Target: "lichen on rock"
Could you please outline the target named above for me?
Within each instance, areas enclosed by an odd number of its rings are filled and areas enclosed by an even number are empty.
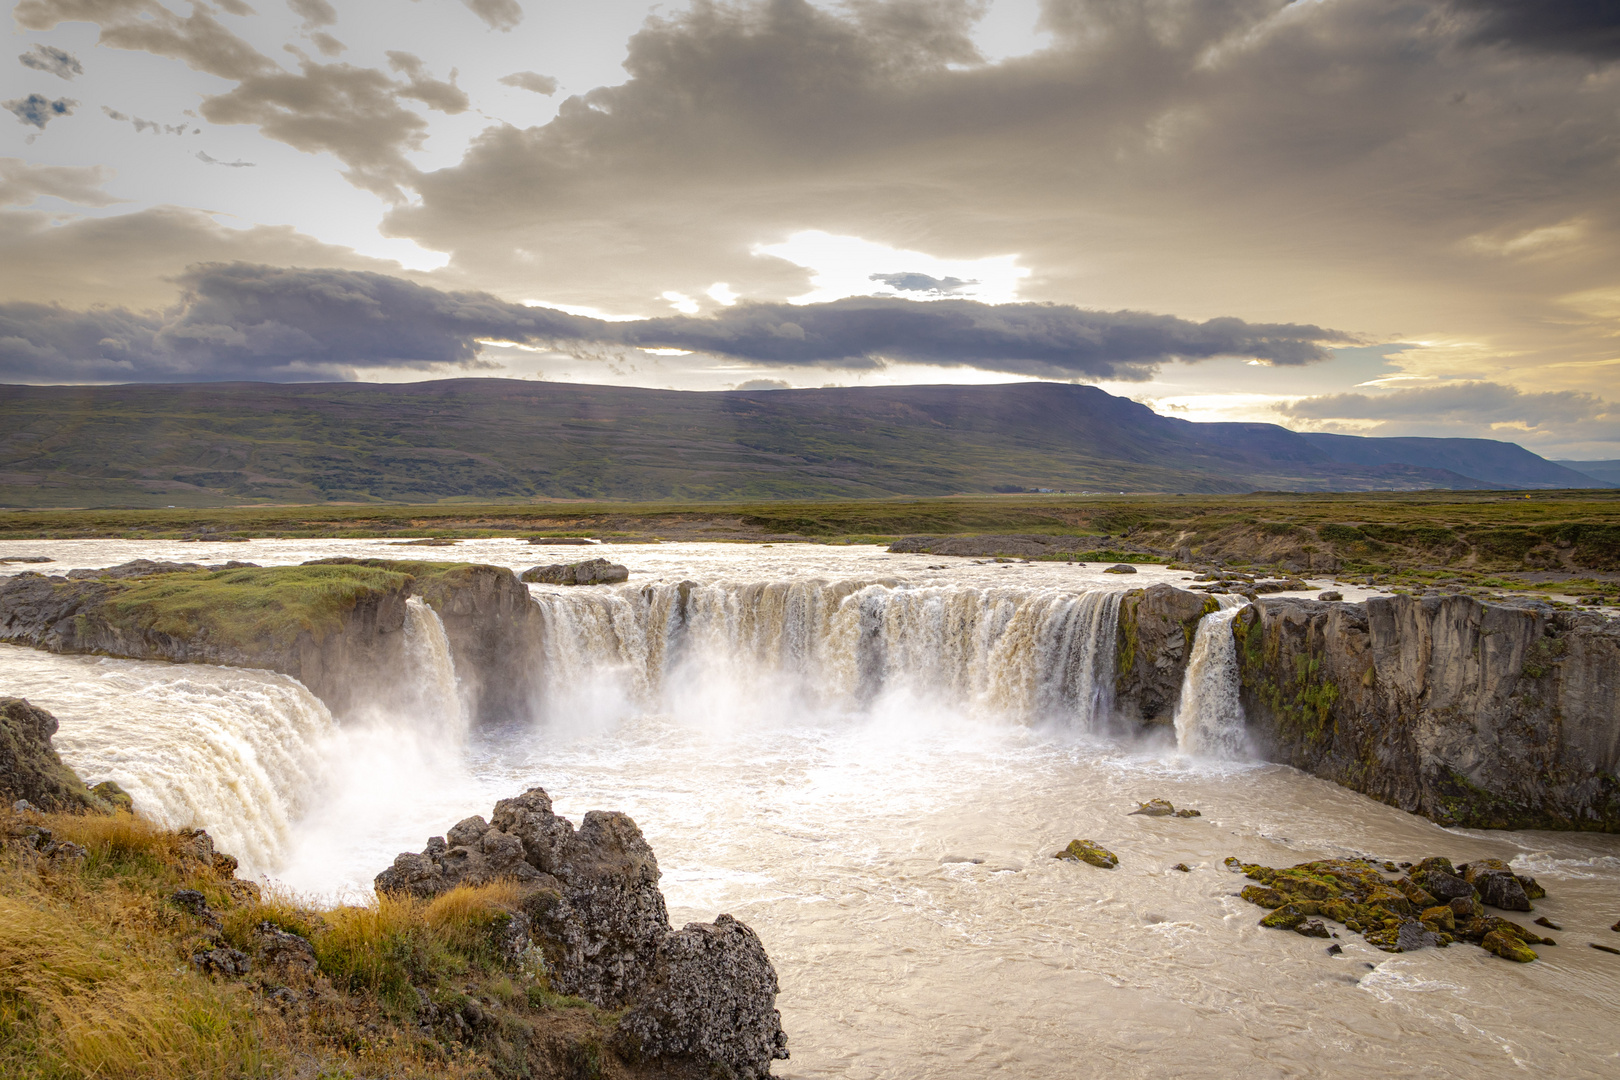
[[[1097,867],[1112,870],[1120,864],[1117,856],[1089,839],[1075,839],[1062,851],[1053,856],[1060,860],[1081,861]]]

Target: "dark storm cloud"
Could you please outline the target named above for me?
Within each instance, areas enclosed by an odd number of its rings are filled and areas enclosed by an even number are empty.
[[[0,106],[13,113],[21,123],[44,130],[49,122],[57,117],[70,115],[80,102],[70,99],[51,99],[36,92],[24,98],[0,102]]]
[[[1280,364],[1304,364],[1329,358],[1324,342],[1352,343],[1352,336],[1314,326],[1250,324],[1231,317],[1196,323],[1170,316],[1128,311],[1100,312],[1053,304],[988,304],[964,300],[922,302],[883,297],[858,297],[806,305],[742,303],[705,318],[676,317],[615,324],[628,343],[646,347],[679,348],[770,364],[869,367],[892,361],[974,367],[985,370],[1046,376],[1115,379],[1148,378],[1160,362],[1238,355]]]
[[[0,304],[0,377],[8,381],[163,381],[249,379],[277,381],[346,378],[367,367],[477,366],[478,337],[498,336],[523,341],[592,334],[596,321],[504,303],[482,294],[440,292],[381,274],[330,270],[291,270],[241,264],[197,266],[182,277],[181,303],[162,313],[103,307],[82,311],[35,303]]]
[[[710,316],[611,322],[510,303],[482,293],[440,291],[378,273],[214,264],[194,267],[182,277],[183,300],[162,314],[103,307],[81,312],[44,304],[0,305],[0,378],[13,381],[129,381],[344,378],[365,367],[477,366],[480,340],[496,340],[597,353],[603,349],[678,348],[770,365],[868,368],[898,360],[1057,377],[1142,379],[1162,362],[1234,355],[1285,363],[1304,363],[1327,358],[1326,344],[1350,342],[1348,335],[1311,326],[1252,324],[1226,317],[1201,323],[1138,312],[1092,312],[1066,306],[860,298],[810,305],[740,304]]]
[[[84,72],[79,60],[65,51],[55,47],[43,44],[37,44],[29,51],[19,55],[18,59],[24,65],[30,68],[54,74],[64,79],[70,79]]]
[[[1475,42],[1587,57],[1602,61],[1620,60],[1620,0],[1450,0],[1453,8],[1477,19],[1468,35]]]

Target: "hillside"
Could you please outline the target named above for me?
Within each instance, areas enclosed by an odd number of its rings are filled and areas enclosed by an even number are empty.
[[[0,506],[169,505],[570,498],[648,500],[859,498],[1039,489],[1222,493],[1267,490],[1303,491],[1592,487],[1602,484],[1509,444],[1482,440],[1380,439],[1300,434],[1267,424],[1201,424],[1160,416],[1142,405],[1089,386],[1034,383],[705,393],[489,379],[465,379],[405,384],[199,384],[86,387],[6,387],[0,406]]]

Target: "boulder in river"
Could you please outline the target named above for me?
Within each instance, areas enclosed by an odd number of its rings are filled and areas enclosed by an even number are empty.
[[[1463,874],[1463,879],[1478,891],[1482,900],[1485,904],[1509,911],[1531,911],[1532,906],[1523,885],[1507,863],[1496,859],[1483,859],[1469,864]]]
[[[623,1050],[635,1057],[693,1060],[722,1074],[745,1078],[766,1078],[772,1060],[788,1058],[776,1004],[777,980],[768,956],[754,932],[727,914],[710,924],[692,923],[675,932],[669,924],[656,857],[631,818],[619,812],[589,811],[577,830],[569,820],[555,815],[546,791],[534,787],[520,796],[498,802],[488,823],[479,815],[462,820],[443,837],[431,837],[422,853],[403,853],[375,879],[378,892],[401,892],[429,899],[461,885],[506,880],[518,882],[524,898],[509,930],[528,939],[504,950],[518,956],[533,946],[543,953],[554,990],[585,999],[602,1008],[627,1010],[620,1028]]]
[[[574,563],[537,566],[523,572],[520,579],[526,583],[562,585],[589,585],[618,583],[628,579],[629,571],[622,565],[612,563],[602,557]]]
[[[1058,853],[1055,858],[1073,861],[1082,861],[1094,866],[1110,870],[1117,867],[1119,863],[1117,856],[1089,839],[1075,839],[1063,851]]]
[[[1134,565],[1121,563],[1106,567],[1102,572],[1112,574],[1134,574],[1138,572]]]

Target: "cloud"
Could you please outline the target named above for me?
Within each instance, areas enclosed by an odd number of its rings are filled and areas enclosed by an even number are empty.
[[[903,273],[871,274],[867,280],[883,282],[898,291],[908,291],[942,293],[954,292],[964,287],[979,284],[979,281],[966,281],[955,277],[937,278],[922,273],[902,272]]]
[[[791,384],[781,379],[757,378],[736,384],[732,389],[740,391],[763,391],[783,389],[792,389]]]
[[[36,92],[24,98],[0,102],[0,106],[13,113],[21,123],[44,130],[49,122],[56,117],[70,115],[79,104],[76,100],[60,98],[53,100]]]
[[[283,225],[227,226],[202,211],[161,206],[123,214],[65,219],[62,214],[38,210],[0,210],[0,294],[7,299],[48,302],[71,296],[76,306],[111,305],[142,309],[168,307],[176,301],[176,280],[188,265],[210,261],[333,267],[399,274],[403,268],[391,261],[361,256],[349,248],[323,243]],[[83,190],[91,171],[63,170],[68,176],[56,176],[46,167],[32,167],[34,175],[26,182],[36,189],[48,179],[63,197],[92,194]],[[94,206],[102,199],[73,199]],[[79,190],[63,185],[69,178],[79,184]]]
[[[1313,429],[1385,436],[1446,436],[1509,439],[1546,454],[1564,453],[1579,457],[1615,455],[1620,444],[1620,407],[1596,394],[1580,391],[1527,391],[1489,381],[1468,381],[1375,394],[1331,394],[1276,405],[1278,413]]]
[[[18,59],[23,65],[33,69],[47,72],[69,80],[83,72],[83,67],[79,60],[64,50],[45,44],[35,44],[31,50],[19,55]]]
[[[240,159],[233,161],[225,161],[215,158],[200,149],[195,156],[204,163],[236,168],[245,167],[255,167],[256,163]]]
[[[183,135],[188,131],[188,125],[184,123],[171,125],[128,115],[104,105],[102,110],[109,118],[119,122],[129,122],[138,134],[149,130],[156,134],[164,134]],[[192,128],[192,134],[199,133],[199,129]]]
[[[651,20],[629,41],[626,82],[563,98],[554,119],[532,127],[494,126],[475,139],[461,162],[416,178],[420,200],[391,210],[384,229],[446,253],[467,285],[628,313],[670,290],[697,298],[716,280],[754,298],[802,296],[805,271],[753,254],[807,229],[960,260],[1011,254],[1030,272],[1018,295],[1108,308],[1256,312],[1265,319],[1352,326],[1384,339],[1451,336],[1478,342],[1492,373],[1522,363],[1601,358],[1615,329],[1569,319],[1560,299],[1620,277],[1620,217],[1613,196],[1619,81],[1542,49],[1486,47],[1477,36],[1487,14],[1427,0],[1338,0],[1328,3],[1055,0],[1044,6],[1045,47],[992,64],[979,59],[971,38],[978,6],[966,3],[813,4],[799,0],[697,3]],[[860,276],[912,267],[898,263],[863,265]]]
[[[42,196],[52,196],[75,204],[100,207],[123,201],[106,193],[102,187],[113,178],[113,170],[104,166],[75,167],[38,165],[18,158],[0,158],[0,206],[29,204]]]
[[[470,102],[455,84],[430,77],[419,59],[407,53],[389,53],[394,69],[407,75],[401,83],[380,70],[340,63],[324,64],[303,59],[297,72],[287,71],[218,21],[207,6],[199,3],[183,18],[155,0],[21,0],[13,14],[20,27],[46,31],[65,21],[92,21],[100,27],[99,44],[178,59],[194,69],[235,82],[230,90],[204,98],[199,111],[211,123],[256,125],[263,134],[308,153],[329,152],[345,165],[344,175],[354,185],[399,202],[418,173],[405,155],[422,147],[427,133],[427,121],[401,101],[409,98],[446,113],[464,112]],[[318,0],[293,9],[307,20],[323,26],[328,6]],[[329,54],[342,45],[334,40],[317,46]]]
[[[515,0],[462,0],[465,6],[481,19],[492,29],[508,32],[520,24],[524,15],[521,5]]]
[[[287,0],[287,7],[302,20],[301,28],[307,32],[334,25],[337,21],[337,10],[326,0]]]
[[[278,268],[237,263],[198,265],[181,274],[182,300],[160,314],[105,307],[79,311],[42,304],[0,305],[0,378],[29,381],[344,378],[365,367],[429,369],[478,366],[481,341],[505,341],[604,357],[624,348],[677,349],[777,366],[830,366],[863,369],[899,361],[1063,377],[1142,378],[1163,362],[1226,355],[1260,356],[1275,362],[1302,363],[1327,356],[1323,343],[1349,340],[1345,334],[1306,326],[1248,324],[1231,318],[1195,323],[1167,316],[1032,304],[989,305],[956,300],[922,303],[889,298],[863,298],[809,305],[740,303],[708,318],[678,317],[614,322],[503,301],[484,293],[442,291],[379,273]]]
[[[205,99],[200,110],[204,118],[216,124],[254,124],[270,137],[309,153],[330,152],[346,166],[344,176],[357,186],[394,200],[404,199],[402,188],[412,185],[417,172],[404,153],[421,147],[428,131],[423,116],[399,103],[403,93],[456,106],[456,88],[430,79],[415,79],[405,88],[378,70],[340,63],[321,64],[306,60],[296,75],[278,68],[244,78],[234,89]]]
[[[1451,6],[1456,10],[1475,17],[1468,39],[1483,44],[1499,44],[1515,48],[1579,56],[1606,62],[1620,58],[1620,7],[1611,0],[1452,0]]]
[[[559,87],[558,79],[531,71],[522,71],[505,76],[497,81],[502,84],[548,96],[555,93]]]

